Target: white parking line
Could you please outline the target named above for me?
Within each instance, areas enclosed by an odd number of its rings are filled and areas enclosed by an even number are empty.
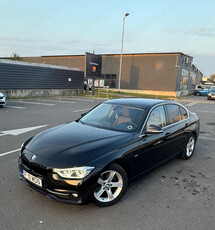
[[[19,109],[25,109],[26,107],[12,106],[5,106],[5,108]]]
[[[6,134],[0,134],[0,138],[2,136],[8,135]]]
[[[200,110],[196,110],[196,112],[211,113],[215,114],[215,111],[210,111]]]
[[[10,154],[16,152],[20,151],[21,149],[20,148],[15,150],[14,150],[0,154],[0,157]]]
[[[192,102],[187,104],[184,106],[190,107],[198,103],[196,102]]]
[[[214,137],[202,136],[200,134],[199,139],[211,141],[214,141],[215,140]]]
[[[66,103],[70,103],[73,104],[77,102],[68,101],[56,100],[55,100],[39,100],[42,101],[57,102]]]
[[[85,108],[87,109],[76,110],[72,112],[80,112],[88,110],[91,110],[91,108]]]
[[[49,104],[43,103],[33,102],[21,101],[17,101],[15,102],[21,103],[32,104],[39,105],[52,106],[57,105],[55,104]]]
[[[93,102],[95,100],[83,99],[72,98],[72,100],[82,101],[89,102]]]

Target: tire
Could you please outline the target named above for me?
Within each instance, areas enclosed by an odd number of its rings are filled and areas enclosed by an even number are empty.
[[[103,171],[100,175],[94,190],[93,197],[93,201],[95,205],[102,207],[106,207],[114,204],[118,202],[122,197],[126,191],[128,186],[128,180],[127,175],[123,168],[120,166],[116,164],[111,164],[105,169]]]
[[[201,93],[197,92],[196,95],[197,96],[201,96]]]
[[[186,143],[185,148],[181,156],[181,158],[187,160],[191,158],[194,152],[196,143],[196,139],[194,135],[192,133],[188,138]]]

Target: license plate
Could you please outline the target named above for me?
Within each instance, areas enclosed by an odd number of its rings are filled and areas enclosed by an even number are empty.
[[[42,180],[39,178],[32,175],[24,170],[23,171],[23,175],[27,180],[40,187],[42,187]]]

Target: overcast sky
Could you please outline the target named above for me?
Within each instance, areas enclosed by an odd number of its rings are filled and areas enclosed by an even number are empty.
[[[122,19],[125,13],[131,13],[126,19],[125,28],[124,53],[173,52],[182,52],[194,57],[193,63],[208,77],[215,72],[215,0],[182,0],[178,1],[168,0],[81,0],[0,0],[0,57],[10,56],[14,52],[22,56],[63,55],[83,54],[94,50],[96,54],[105,53],[120,53],[121,49]]]

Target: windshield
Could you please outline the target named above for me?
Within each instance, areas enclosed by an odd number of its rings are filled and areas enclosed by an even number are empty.
[[[119,131],[128,132],[133,132],[136,130],[140,123],[143,117],[145,110],[139,108],[122,105],[114,104],[107,104],[103,103],[98,106],[87,114],[82,118],[80,120],[81,123],[92,126],[102,128]]]

